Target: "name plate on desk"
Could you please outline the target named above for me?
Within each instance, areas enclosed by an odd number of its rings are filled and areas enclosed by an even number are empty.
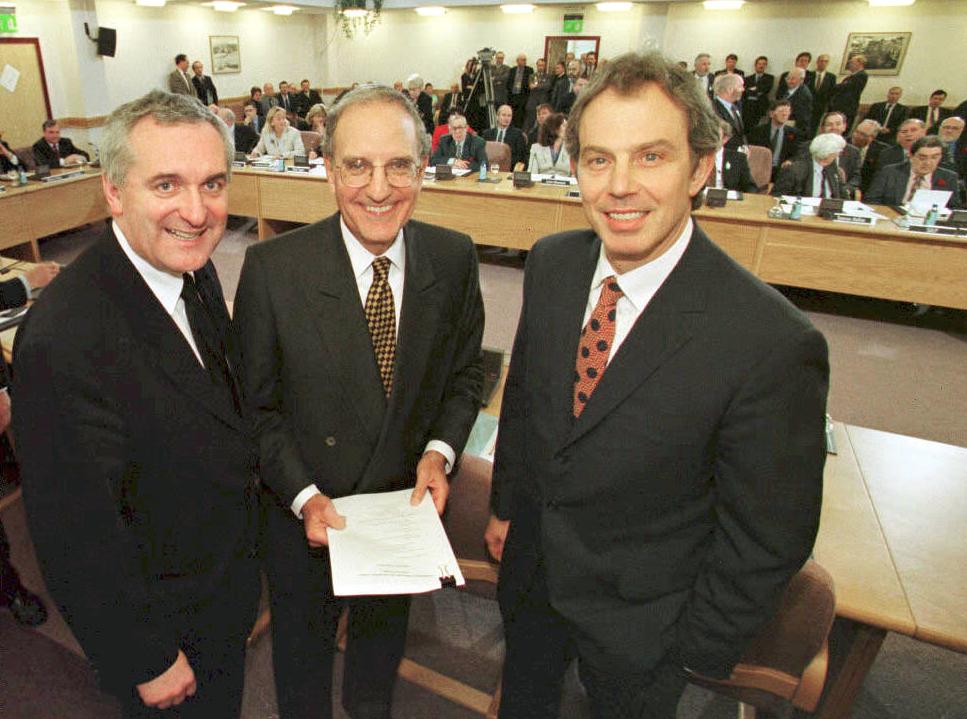
[[[837,212],[832,214],[832,220],[835,222],[872,226],[876,224],[876,218],[871,216],[854,215]]]
[[[724,188],[706,188],[705,193],[705,205],[712,208],[719,207],[725,207],[728,197],[728,190]]]
[[[967,228],[962,228],[937,225],[910,224],[907,228],[909,231],[924,234],[931,234],[945,236],[950,236],[967,235]]]
[[[53,183],[81,177],[85,175],[85,170],[76,170],[56,175],[49,175],[45,177],[42,177],[40,181],[44,183]]]
[[[313,169],[309,166],[294,165],[286,168],[286,173],[292,173],[307,174]]]

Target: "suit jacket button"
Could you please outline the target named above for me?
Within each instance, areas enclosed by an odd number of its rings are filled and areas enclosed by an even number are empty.
[[[333,436],[329,436],[325,437],[324,442],[327,447],[332,447],[336,445],[336,438]]]

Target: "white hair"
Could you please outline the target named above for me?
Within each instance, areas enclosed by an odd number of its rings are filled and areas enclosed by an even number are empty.
[[[814,159],[819,160],[839,153],[846,147],[846,142],[844,138],[837,134],[833,133],[824,133],[816,136],[811,142],[809,146],[809,150],[810,154]]]
[[[405,82],[406,89],[411,89],[418,88],[422,90],[424,86],[424,82],[422,78],[419,74],[415,73],[408,76]]]

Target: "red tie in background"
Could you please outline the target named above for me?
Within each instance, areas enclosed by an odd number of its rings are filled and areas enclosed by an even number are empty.
[[[603,281],[600,296],[588,322],[582,330],[577,356],[574,392],[573,413],[576,418],[580,415],[604,372],[607,365],[615,335],[616,303],[623,294],[614,276],[609,276]]]

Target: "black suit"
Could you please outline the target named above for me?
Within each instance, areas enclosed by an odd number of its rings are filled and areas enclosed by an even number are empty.
[[[892,144],[896,142],[896,134],[899,127],[905,119],[907,119],[908,108],[897,102],[890,113],[887,102],[878,102],[871,105],[866,115],[866,119],[871,119],[877,121],[887,131],[879,134],[878,139],[884,142]],[[887,114],[889,114],[889,118],[887,122]]]
[[[819,74],[814,72],[808,85],[813,97],[813,108],[812,127],[818,132],[823,114],[827,111],[828,102],[830,94],[835,86],[837,77],[834,73],[824,71],[821,83],[819,80]]]
[[[450,92],[446,93],[440,106],[437,122],[438,126],[447,124],[450,114],[456,112],[463,113],[466,100],[464,93],[461,91],[457,93]]]
[[[418,96],[415,105],[423,124],[425,130],[428,134],[432,135],[435,128],[433,120],[433,116],[432,99],[428,93],[421,91]]]
[[[745,77],[745,87],[742,106],[743,120],[746,128],[750,129],[757,125],[763,117],[766,117],[769,104],[769,95],[772,89],[775,79],[773,75],[765,73],[757,77],[754,72]]]
[[[295,94],[287,92],[283,93],[280,92],[276,97],[277,99],[277,103],[280,107],[284,108],[286,112],[292,112],[297,113],[298,108],[300,103]]]
[[[301,109],[300,115],[304,116],[314,105],[322,103],[322,99],[319,93],[315,90],[310,88],[308,93],[301,91],[296,95],[298,101]]]
[[[814,170],[812,157],[797,159],[788,166],[781,168],[773,187],[772,194],[776,196],[783,195],[801,197],[824,197],[824,188],[814,186]],[[838,199],[849,199],[849,188],[841,174],[836,162],[824,168],[823,174],[825,181],[829,188],[828,197]]]
[[[879,160],[880,156],[883,151],[895,146],[891,146],[877,140],[873,140],[866,150],[865,157],[862,157],[861,172],[861,181],[860,188],[865,195],[879,166]]]
[[[513,119],[512,124],[519,129],[523,126],[525,112],[530,91],[530,85],[533,75],[534,70],[529,66],[525,66],[522,73],[522,81],[519,92],[514,93],[516,75],[518,68],[515,64],[510,70],[507,80],[508,103],[511,107],[513,111]]]
[[[218,103],[218,96],[217,91],[210,76],[202,75],[203,76],[193,75],[191,79],[193,85],[195,89],[197,98],[206,106]]]
[[[133,686],[163,674],[182,648],[196,673],[198,695],[173,716],[230,716],[240,705],[245,640],[254,620],[260,590],[254,551],[257,528],[254,457],[249,424],[237,412],[228,386],[214,384],[177,327],[109,231],[65,270],[45,291],[18,330],[14,351],[16,406],[14,422],[29,525],[47,585],[105,687],[138,708]],[[195,273],[199,291],[221,328],[232,367],[240,366],[220,288],[211,263]]]
[[[676,677],[682,665],[712,677],[727,677],[746,644],[774,609],[786,583],[809,555],[818,525],[825,455],[824,418],[828,371],[826,343],[803,314],[729,258],[696,227],[682,258],[632,327],[578,420],[572,414],[575,357],[601,241],[589,230],[566,232],[539,241],[529,255],[524,284],[524,300],[504,395],[491,498],[493,514],[511,522],[502,559],[498,593],[507,643],[501,717],[555,718],[560,684],[572,640],[592,698],[601,685],[632,693],[658,681],[675,702],[685,680]]]
[[[752,177],[746,155],[741,152],[725,149],[723,153],[722,171],[722,186],[727,189],[747,193],[754,193],[758,191],[758,187]],[[714,186],[715,180],[715,168],[708,179],[710,186]]]
[[[895,144],[888,145],[879,153],[875,170],[875,173],[888,166],[909,161],[909,156],[905,150],[900,146]]]
[[[785,95],[791,104],[791,120],[795,122],[795,126],[801,139],[806,140],[810,139],[813,134],[812,129],[812,116],[813,98],[808,88],[804,85],[800,85],[791,95]]]
[[[341,603],[333,600],[327,552],[308,552],[303,524],[289,508],[296,495],[312,482],[329,497],[414,487],[416,467],[429,439],[445,441],[459,456],[478,410],[482,373],[480,356],[483,316],[476,255],[469,237],[414,221],[404,227],[406,265],[392,394],[385,396],[353,270],[341,233],[338,214],[329,218],[249,248],[241,274],[235,307],[257,428],[267,519],[267,569],[270,579],[275,674],[282,717],[330,716],[333,642]],[[350,600],[350,620],[343,702],[352,717],[389,716],[389,698],[405,639],[408,596]]]
[[[907,118],[918,119],[925,123],[927,134],[938,134],[940,125],[946,118],[950,117],[952,113],[949,109],[942,107],[936,108],[936,120],[932,123],[928,123],[928,114],[931,108],[927,105],[915,107],[909,110]]]
[[[89,160],[88,153],[75,147],[69,138],[61,137],[59,140],[57,153],[54,151],[44,138],[39,139],[32,147],[36,166],[46,165],[53,167],[59,167],[62,159],[74,154],[80,155]]]
[[[845,181],[849,189],[851,197],[854,190],[862,185],[862,175],[860,150],[853,145],[847,144],[840,155],[837,160],[837,164],[842,172],[842,177]],[[808,159],[811,157],[808,145],[802,145],[798,156],[802,159]]]
[[[789,73],[786,71],[781,74],[777,83],[776,98],[777,99],[784,97],[788,90],[787,79]],[[805,76],[802,81],[801,85],[807,87],[812,87],[814,80],[814,72],[806,69]]]
[[[868,80],[868,76],[865,70],[860,70],[846,76],[837,83],[829,94],[828,111],[840,111],[846,116],[848,127],[852,129],[855,116],[859,107],[861,97]]]
[[[460,158],[469,162],[470,169],[474,171],[479,169],[480,164],[487,161],[485,141],[481,137],[473,135],[468,132],[464,141]],[[431,157],[429,165],[445,164],[456,155],[456,143],[451,135],[447,134],[442,136],[436,150]]]
[[[11,149],[7,142],[0,140],[0,142],[7,151],[12,153],[18,160],[18,165],[15,165],[6,158],[8,157],[4,154],[0,154],[0,171],[5,173],[17,168],[23,167],[23,162]]]
[[[576,96],[572,88],[573,80],[566,75],[557,79],[553,86],[550,98],[550,102],[555,112],[559,113],[568,114],[574,102]]]
[[[525,136],[522,131],[515,127],[511,126],[506,129],[502,142],[511,148],[511,169],[519,162],[527,163],[529,156],[529,145]],[[486,141],[496,141],[498,130],[497,128],[492,128],[482,132],[482,138]]]
[[[773,127],[771,121],[756,126],[749,131],[747,137],[750,144],[769,148],[773,155],[773,166],[772,179],[775,180],[779,167],[785,162],[796,157],[800,144],[800,137],[798,129],[783,125],[783,139],[777,159],[775,151],[774,142],[772,137]]]
[[[736,150],[747,144],[745,133],[745,126],[741,116],[740,110],[737,105],[733,106],[735,110],[735,115],[732,114],[723,102],[717,97],[712,99],[712,104],[717,114],[732,127],[732,134],[725,146],[727,149]]]
[[[251,127],[242,123],[234,123],[234,132],[235,150],[241,152],[250,153],[258,143],[259,139],[258,133]]]
[[[911,167],[909,161],[884,167],[878,171],[872,183],[868,192],[864,197],[864,201],[873,204],[898,206],[905,203],[905,197],[910,179]],[[939,166],[932,174],[931,190],[948,191],[953,193],[948,203],[948,208],[960,208],[961,204],[957,174],[952,171]]]

